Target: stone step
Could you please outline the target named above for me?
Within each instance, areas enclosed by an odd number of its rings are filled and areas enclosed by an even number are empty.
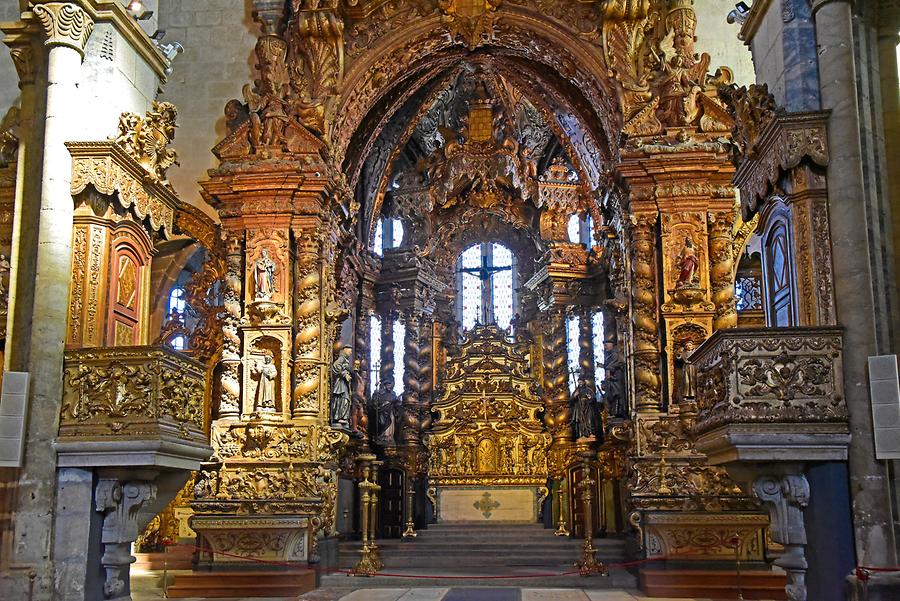
[[[167,598],[224,598],[265,597],[296,597],[315,588],[316,575],[314,570],[303,569],[287,571],[234,572],[193,572],[185,574],[177,574],[173,583],[166,588]]]
[[[412,568],[401,571],[397,570],[384,571],[390,576],[358,577],[351,577],[345,574],[322,575],[320,586],[335,589],[348,591],[363,588],[454,587],[518,587],[525,588],[632,589],[636,588],[636,578],[625,570],[617,569],[610,570],[610,577],[595,575],[584,577],[577,574],[572,574],[561,576],[556,574],[572,570],[571,566],[551,566],[538,569],[514,568],[503,570],[460,570],[446,569],[437,574],[432,571]],[[433,575],[437,578],[422,578]],[[496,578],[499,574],[505,578]]]

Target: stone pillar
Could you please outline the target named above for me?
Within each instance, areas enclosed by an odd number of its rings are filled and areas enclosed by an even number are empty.
[[[844,329],[844,346],[854,352],[846,353],[843,366],[844,384],[853,441],[849,451],[851,489],[857,491],[853,500],[857,561],[863,565],[896,565],[896,553],[892,544],[889,485],[884,466],[875,460],[866,365],[868,356],[891,351],[878,340],[880,317],[876,313],[867,229],[866,200],[864,188],[856,67],[854,59],[854,28],[851,2],[837,0],[820,0],[813,5],[817,36],[822,108],[830,111],[827,129],[830,158],[827,177],[836,305],[837,321]]]
[[[35,80],[39,65],[43,63],[43,55],[35,45],[31,26],[17,24],[16,32],[7,28],[5,42],[10,48],[10,52],[19,77],[20,98],[19,145],[17,157],[16,192],[13,217],[7,323],[7,342],[4,354],[4,370],[27,371],[30,347],[34,296],[33,276],[36,272],[37,242],[40,219],[40,204],[24,200],[39,196],[43,150],[44,129],[34,125],[44,120],[44,102],[36,92]]]
[[[56,498],[56,455],[46,440],[56,432],[62,399],[62,368],[68,306],[62,299],[68,299],[70,274],[72,223],[74,206],[70,190],[72,160],[64,143],[71,138],[69,130],[77,118],[72,100],[77,96],[84,48],[93,28],[93,21],[81,7],[74,3],[54,2],[35,6],[33,10],[46,36],[45,44],[48,48],[47,71],[46,117],[44,121],[44,149],[41,166],[39,226],[37,232],[36,272],[40,275],[34,281],[34,305],[27,370],[38,377],[32,377],[24,464],[20,474],[17,495],[15,546],[11,563],[32,568],[37,574],[32,600],[37,601],[48,600],[61,583],[52,573],[64,570],[66,566],[53,563],[53,531],[64,532],[67,526],[64,516],[48,519]],[[24,575],[0,584],[0,598],[28,599],[29,585]]]
[[[889,27],[892,23],[882,24],[878,39],[880,87],[881,93],[884,135],[884,139],[887,187],[886,192],[890,200],[894,249],[900,249],[900,79],[898,75],[897,46],[900,41],[896,28]],[[895,280],[896,294],[900,297],[900,269],[896,269],[897,262],[895,259]],[[900,331],[894,337],[900,339]],[[896,345],[900,340],[894,340]]]

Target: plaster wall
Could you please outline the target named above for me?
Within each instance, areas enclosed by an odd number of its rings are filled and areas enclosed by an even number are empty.
[[[696,46],[697,52],[707,52],[711,57],[711,71],[722,65],[730,67],[734,71],[735,82],[739,85],[748,85],[756,81],[752,56],[749,48],[742,43],[737,37],[739,29],[737,24],[728,24],[726,20],[727,14],[734,7],[731,3],[718,0],[695,0],[695,9],[697,17]]]

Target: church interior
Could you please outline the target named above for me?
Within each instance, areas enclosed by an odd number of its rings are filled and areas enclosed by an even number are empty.
[[[208,0],[0,0],[0,227],[0,599],[12,601],[142,601],[156,598],[463,601],[681,599],[884,601],[900,599],[900,273],[894,257],[900,241],[900,5],[889,0]]]

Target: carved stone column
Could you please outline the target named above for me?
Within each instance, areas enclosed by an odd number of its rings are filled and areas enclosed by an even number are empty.
[[[753,482],[753,493],[763,504],[770,514],[770,523],[769,530],[772,540],[784,546],[784,552],[774,563],[785,570],[788,581],[785,588],[789,601],[806,601],[807,595],[805,576],[808,565],[805,556],[805,546],[807,542],[803,512],[810,500],[810,491],[809,484],[805,476],[797,469],[797,473],[782,475],[767,475],[759,477]]]

